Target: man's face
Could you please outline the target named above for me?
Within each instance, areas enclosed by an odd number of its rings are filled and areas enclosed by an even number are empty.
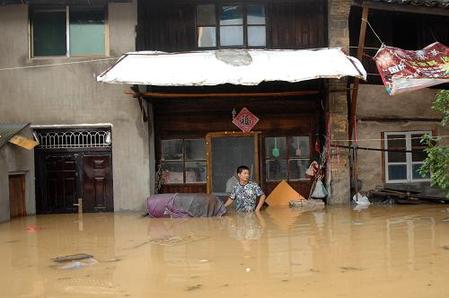
[[[244,169],[241,173],[238,174],[238,176],[241,182],[248,182],[249,180],[250,174],[249,170]]]

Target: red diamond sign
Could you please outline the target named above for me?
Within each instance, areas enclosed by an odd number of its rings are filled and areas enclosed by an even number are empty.
[[[246,133],[251,131],[254,126],[258,123],[259,119],[246,108],[243,108],[238,115],[234,118],[232,122],[244,132]]]

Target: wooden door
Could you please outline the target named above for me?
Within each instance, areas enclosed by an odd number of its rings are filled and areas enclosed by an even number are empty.
[[[26,216],[25,190],[25,175],[9,175],[9,189],[10,211],[10,216],[11,218],[23,216]]]
[[[113,211],[112,184],[112,162],[110,153],[106,153],[104,154],[83,155],[83,177],[82,179],[83,183],[83,212]]]
[[[35,160],[36,164],[36,203],[37,213],[70,213],[77,212],[77,205],[79,197],[83,199],[83,212],[113,211],[112,176],[112,165],[111,152],[47,152],[43,150],[37,152]]]
[[[212,193],[218,196],[227,196],[226,187],[227,181],[234,175],[238,166],[245,165],[249,167],[251,171],[251,179],[260,184],[259,163],[259,148],[258,137],[259,133],[255,132],[248,133],[232,132],[226,132],[224,133],[210,133],[206,135],[207,158],[207,192]]]
[[[45,178],[44,203],[45,213],[70,213],[76,211],[76,206],[74,206],[80,196],[79,191],[78,158],[78,154],[50,154],[45,157]]]

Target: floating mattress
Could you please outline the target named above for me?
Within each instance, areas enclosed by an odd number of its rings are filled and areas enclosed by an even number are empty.
[[[147,200],[147,209],[150,217],[159,218],[174,218],[197,217],[206,217],[221,216],[226,213],[226,209],[224,206],[223,202],[213,195],[200,193],[170,193],[168,194],[158,194],[150,196]]]

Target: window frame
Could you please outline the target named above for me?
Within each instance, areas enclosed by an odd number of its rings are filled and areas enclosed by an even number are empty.
[[[104,53],[100,54],[91,54],[75,55],[71,55],[70,50],[70,8],[74,9],[79,8],[84,8],[85,6],[68,5],[62,6],[30,6],[28,13],[28,34],[29,38],[28,42],[29,46],[29,59],[44,59],[67,58],[92,57],[110,57],[109,31],[108,10],[108,6],[107,4],[103,6],[90,6],[87,8],[94,10],[102,10],[104,17]],[[35,56],[34,51],[34,12],[65,12],[66,25],[65,32],[66,41],[65,45],[66,49],[66,55],[60,55]]]
[[[264,136],[263,140],[263,144],[264,154],[262,157],[264,166],[264,183],[277,183],[283,180],[290,182],[305,182],[310,180],[306,177],[303,178],[293,179],[290,178],[290,166],[289,161],[308,161],[309,165],[312,158],[311,135],[306,135],[295,134],[293,135],[270,135]],[[287,177],[276,180],[268,179],[267,171],[268,169],[267,162],[271,160],[276,160],[272,158],[267,158],[266,145],[266,138],[285,138],[286,144],[285,152],[285,156],[277,158],[286,162]],[[309,153],[308,158],[298,158],[290,155],[289,142],[288,144],[289,139],[293,138],[297,137],[301,138],[304,137],[308,139],[308,147]]]
[[[264,49],[268,48],[268,24],[267,5],[264,3],[247,3],[239,2],[219,3],[214,2],[210,3],[202,3],[195,6],[195,45],[198,50],[226,49]],[[243,26],[243,45],[225,46],[221,45],[220,27],[221,29],[220,21],[220,17],[221,11],[223,6],[233,6],[237,5],[241,7],[243,21],[242,25],[225,25],[222,27],[231,26]],[[215,27],[216,45],[212,47],[201,47],[198,45],[199,29],[201,27]],[[209,25],[198,25],[198,7],[206,5],[213,5],[215,13],[215,26]],[[265,46],[248,46],[248,27],[265,27]],[[265,24],[248,24],[248,14],[247,7],[252,5],[259,5],[263,6],[265,15]]]
[[[183,183],[164,183],[162,180],[162,185],[168,186],[185,185],[199,185],[207,183],[207,173],[206,174],[204,181],[194,182],[186,182],[186,163],[199,162],[203,162],[205,165],[205,170],[207,171],[207,159],[206,142],[205,138],[172,138],[168,139],[160,139],[159,151],[160,149],[159,164],[162,166],[165,162],[165,164],[176,163],[182,163],[183,173]],[[162,143],[165,141],[176,141],[178,140],[182,141],[182,159],[178,160],[162,160],[163,156]],[[191,141],[194,140],[200,140],[204,142],[204,149],[205,154],[204,159],[196,159],[188,160],[186,156],[186,141]]]
[[[427,134],[432,136],[432,130],[419,130],[421,131],[393,132],[384,132],[384,148],[386,149],[384,153],[384,167],[385,183],[405,183],[428,182],[432,180],[429,178],[418,178],[420,179],[413,178],[413,166],[419,164],[423,164],[423,162],[414,162],[412,159],[412,152],[406,152],[406,162],[389,162],[388,159],[388,136],[393,135],[399,135],[404,136],[406,142],[406,146],[405,150],[410,151],[412,150],[412,135],[419,134],[423,135]],[[406,164],[406,169],[407,179],[403,179],[391,180],[389,177],[389,165],[403,165]]]

